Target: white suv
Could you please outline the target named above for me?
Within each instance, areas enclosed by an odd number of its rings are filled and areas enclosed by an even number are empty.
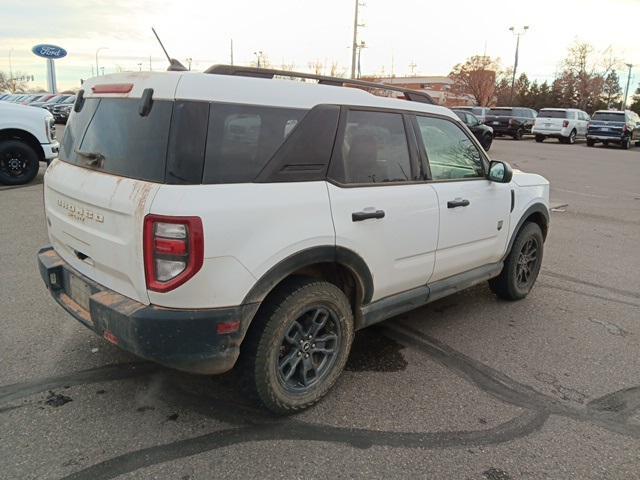
[[[512,171],[507,163],[491,161],[466,127],[450,110],[427,103],[430,99],[419,92],[335,78],[216,65],[205,72],[120,74],[90,79],[76,101],[63,139],[60,158],[51,164],[45,176],[45,209],[50,243],[38,253],[41,274],[52,296],[74,317],[113,344],[148,359],[189,372],[215,374],[230,370],[238,361],[249,386],[265,406],[276,412],[292,412],[311,406],[329,390],[345,365],[355,331],[486,280],[499,297],[518,300],[529,294],[539,271],[549,223],[547,180],[538,175]],[[317,83],[277,79],[272,76],[314,77]],[[377,94],[387,90],[406,99],[376,96],[363,89],[373,87]]]
[[[590,118],[586,112],[576,109],[548,108],[540,109],[531,132],[535,135],[535,140],[540,143],[547,138],[557,138],[561,143],[574,144],[577,137],[586,138],[587,128]]]

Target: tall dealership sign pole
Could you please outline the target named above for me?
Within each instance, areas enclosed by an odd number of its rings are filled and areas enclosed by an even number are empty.
[[[36,55],[47,60],[47,90],[52,93],[57,93],[57,88],[55,67],[54,60],[65,57],[67,54],[66,50],[58,46],[47,44],[40,44],[32,47],[32,52]]]
[[[519,49],[520,37],[525,34],[529,27],[525,25],[521,31],[516,31],[513,26],[508,29],[517,37],[515,56],[513,71],[512,76],[512,80],[510,98],[510,103],[513,107],[514,87],[515,87],[516,73],[518,67],[519,55]]]

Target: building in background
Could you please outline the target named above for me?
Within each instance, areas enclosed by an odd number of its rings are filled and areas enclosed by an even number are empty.
[[[395,77],[374,77],[360,78],[363,80],[394,85],[405,88],[417,90],[421,90],[429,94],[437,104],[449,107],[455,106],[476,105],[473,95],[457,92],[454,87],[454,81],[450,78],[446,76],[421,76]]]

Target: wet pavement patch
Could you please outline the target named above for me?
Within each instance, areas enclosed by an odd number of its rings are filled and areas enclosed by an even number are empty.
[[[177,413],[173,413],[175,414],[170,415],[167,417],[167,421],[176,421],[179,416],[179,414]]]
[[[155,410],[155,407],[151,406],[142,406],[135,409],[139,412],[144,412],[150,410]]]
[[[386,336],[378,328],[368,328],[357,333],[354,340],[349,358],[346,366],[346,370],[356,372],[370,371],[379,372],[393,372],[405,370],[408,364],[401,352],[404,346]]]
[[[506,472],[492,467],[487,470],[483,472],[483,475],[486,479],[491,480],[509,480],[511,479],[510,475]]]
[[[45,401],[46,404],[53,407],[59,407],[74,400],[72,398],[62,394],[56,393],[50,390],[49,389],[49,393]]]

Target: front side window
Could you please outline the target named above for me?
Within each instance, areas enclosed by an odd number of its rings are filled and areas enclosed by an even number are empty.
[[[411,163],[402,114],[395,113],[359,111],[348,111],[342,142],[337,145],[339,149],[331,168],[331,177],[342,183],[373,183],[407,181],[412,179]]]
[[[451,121],[439,118],[417,116],[416,119],[427,156],[433,180],[448,180],[482,178],[484,174],[482,157],[478,149],[464,132]]]

